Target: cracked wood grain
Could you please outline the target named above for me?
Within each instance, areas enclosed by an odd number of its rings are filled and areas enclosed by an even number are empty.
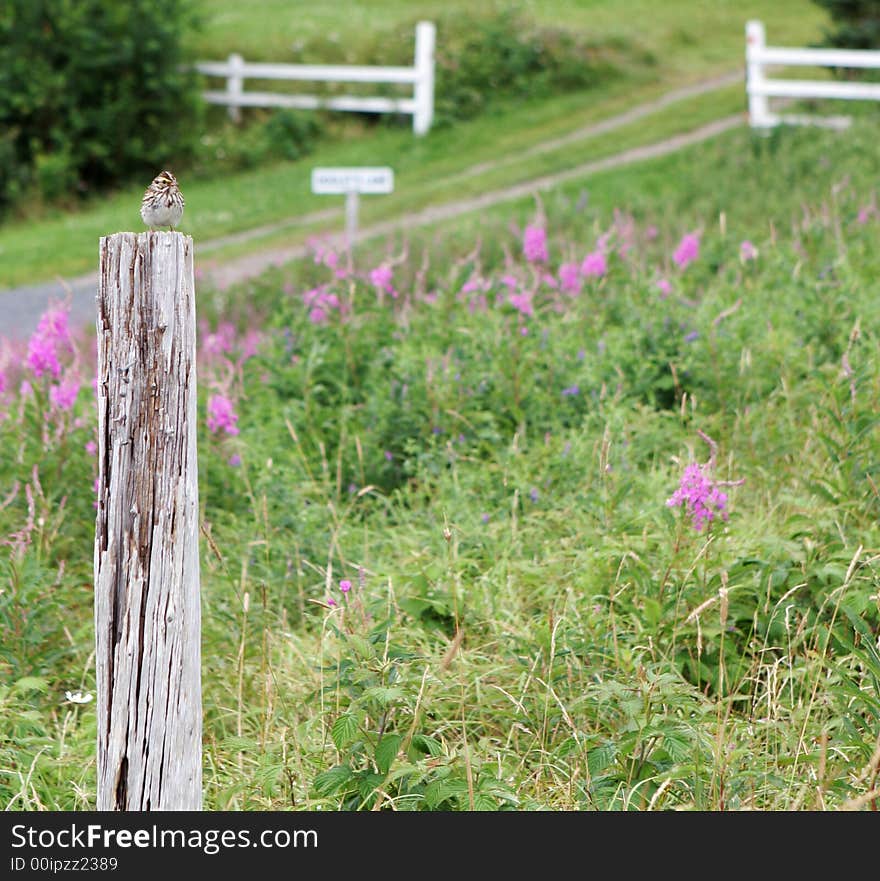
[[[98,504],[95,541],[95,606],[98,732],[98,809],[112,811],[201,810],[202,802],[200,619],[196,430],[195,311],[192,238],[177,232],[119,233],[101,239],[97,306],[99,458]]]

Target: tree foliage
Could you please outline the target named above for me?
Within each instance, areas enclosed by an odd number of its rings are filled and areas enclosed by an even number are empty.
[[[880,0],[813,0],[828,11],[833,23],[833,28],[826,32],[825,44],[856,49],[872,49],[880,47]]]
[[[183,37],[194,22],[189,0],[5,0],[0,7],[0,213],[25,196],[53,199],[70,192],[88,193],[136,176],[151,176],[161,166],[188,153],[195,130],[196,98],[193,75],[184,69]]]

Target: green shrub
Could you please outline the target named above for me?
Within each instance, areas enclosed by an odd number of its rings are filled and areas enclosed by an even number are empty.
[[[826,32],[825,45],[836,46],[857,49],[873,49],[880,46],[880,0],[814,0],[817,4],[828,11],[834,24],[834,29]]]
[[[109,0],[8,0],[0,14],[0,131],[5,132],[0,143],[0,213],[15,203],[27,189],[49,200],[72,188],[83,194],[138,176],[149,179],[160,166],[183,159],[190,151],[195,131],[196,97],[193,74],[183,71],[182,39],[193,21],[188,0],[134,0],[125,4]]]
[[[437,29],[435,57],[435,126],[475,117],[500,101],[532,97],[592,87],[607,80],[620,69],[620,60],[625,54],[629,65],[636,60],[626,43],[611,48],[591,43],[587,36],[559,28],[540,27],[515,9],[465,14],[442,13],[433,19]],[[410,66],[413,62],[415,20],[391,30],[377,33],[372,41],[355,49],[324,37],[311,40],[300,47],[291,61],[313,63],[318,59],[326,63]],[[352,92],[350,83],[325,87],[321,93]],[[382,90],[389,95],[403,95],[399,87],[387,86]],[[401,124],[410,124],[409,117],[400,117]]]

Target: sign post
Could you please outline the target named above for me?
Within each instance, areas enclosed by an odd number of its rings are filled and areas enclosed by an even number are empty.
[[[394,171],[388,167],[338,167],[336,168],[316,168],[312,170],[311,185],[312,192],[316,194],[326,194],[345,195],[345,229],[348,246],[353,246],[357,235],[359,203],[360,194],[388,194],[394,191]]]

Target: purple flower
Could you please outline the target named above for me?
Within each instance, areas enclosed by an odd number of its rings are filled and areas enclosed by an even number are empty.
[[[226,434],[233,435],[239,434],[239,429],[236,424],[239,416],[235,413],[233,402],[223,394],[216,394],[211,396],[208,402],[208,411],[207,424],[210,431],[215,434],[222,429]]]
[[[529,262],[546,262],[548,258],[547,242],[545,229],[541,226],[535,225],[527,225],[524,235],[523,242],[523,251],[524,255]]]
[[[97,446],[95,441],[91,440],[85,444],[85,451],[91,456],[95,456],[97,451]]]
[[[392,284],[392,280],[393,274],[390,266],[384,264],[370,271],[369,276],[371,282],[379,292],[389,293],[396,298],[397,293]]]
[[[526,291],[508,295],[508,303],[519,311],[519,312],[527,317],[534,317],[534,310],[531,292]]]
[[[664,298],[670,294],[672,290],[672,286],[670,282],[666,279],[660,279],[656,282],[656,286],[660,291]]]
[[[697,340],[699,336],[699,332],[695,330],[690,332],[684,337],[684,341],[689,343]]]
[[[488,513],[483,513],[481,516],[481,520],[483,524],[488,524],[490,520],[490,517]]]
[[[575,396],[579,395],[580,390],[578,385],[576,384],[562,390],[562,396]]]
[[[537,503],[539,499],[539,494],[537,488],[533,488],[530,490],[529,497],[533,503]]]
[[[242,463],[241,457],[237,452],[229,458],[228,463],[231,467],[240,467]]]
[[[344,593],[342,594],[347,594],[351,589],[352,585],[351,581],[347,579],[342,579],[339,584],[340,590]]]
[[[743,261],[753,260],[757,258],[757,250],[751,241],[745,239],[740,246],[740,256]]]
[[[604,254],[600,249],[587,255],[584,259],[581,265],[581,273],[586,277],[594,277],[599,278],[605,275],[607,271],[607,260]]]
[[[80,382],[78,378],[71,378],[64,380],[57,385],[53,385],[50,391],[50,400],[53,406],[66,411],[72,408],[79,392]]]
[[[386,450],[384,453],[385,460],[389,462],[393,460],[393,454],[389,451]]]
[[[28,351],[26,362],[38,379],[45,373],[49,373],[56,378],[61,374],[61,366],[57,356],[54,340],[43,336],[37,331],[31,337],[28,344]]]
[[[569,294],[576,295],[582,290],[583,282],[580,273],[580,268],[577,263],[570,262],[561,264],[559,271],[559,281],[561,289]]]
[[[680,269],[684,269],[691,263],[697,259],[699,255],[700,241],[699,234],[695,233],[689,233],[684,235],[673,255],[673,260]]]
[[[726,509],[727,495],[718,488],[708,475],[709,466],[691,463],[685,469],[676,492],[667,500],[666,505],[672,507],[684,505],[696,531],[701,531],[705,523],[712,521],[716,514],[720,514],[723,520],[728,520],[728,515]]]

